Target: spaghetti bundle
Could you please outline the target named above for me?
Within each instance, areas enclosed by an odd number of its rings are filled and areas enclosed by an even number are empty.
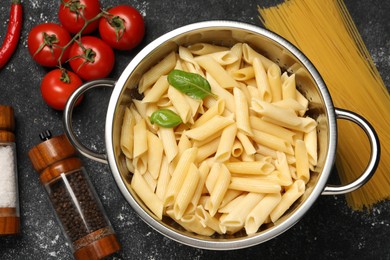
[[[346,196],[347,201],[351,208],[358,210],[369,208],[377,202],[390,198],[390,177],[389,173],[390,165],[390,97],[385,85],[369,54],[365,45],[343,1],[339,0],[291,0],[274,7],[258,9],[261,20],[266,27],[284,37],[300,49],[312,62],[322,76],[330,92],[336,107],[344,108],[358,113],[367,119],[373,126],[377,132],[381,143],[381,160],[377,170],[371,180],[362,187]],[[351,123],[339,121],[337,158],[336,165],[342,183],[347,183],[353,181],[362,173],[368,161],[370,148],[369,143],[363,131]]]

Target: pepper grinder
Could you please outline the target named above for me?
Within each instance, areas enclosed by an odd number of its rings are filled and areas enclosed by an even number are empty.
[[[13,107],[0,105],[0,236],[5,235],[12,235],[20,233],[19,193],[18,190],[18,181],[16,157],[16,151],[15,136],[13,132],[15,127]]]
[[[29,151],[29,157],[35,169],[40,175],[40,181],[45,188],[64,234],[72,248],[73,254],[76,259],[101,259],[118,251],[120,246],[115,233],[108,219],[101,203],[89,179],[81,160],[76,156],[77,152],[64,135],[54,136],[53,138],[49,130],[40,134],[42,142]]]

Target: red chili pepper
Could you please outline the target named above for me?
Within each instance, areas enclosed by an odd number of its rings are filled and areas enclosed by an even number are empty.
[[[22,5],[20,0],[12,0],[11,7],[9,23],[4,41],[0,49],[0,69],[6,64],[14,52],[17,46],[20,36],[22,25]]]

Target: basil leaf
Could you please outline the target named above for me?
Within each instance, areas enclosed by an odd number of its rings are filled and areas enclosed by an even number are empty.
[[[178,115],[174,112],[172,110],[166,109],[160,109],[153,112],[150,118],[150,122],[155,125],[155,123],[160,126],[166,128],[172,128],[182,123],[182,120],[179,115]]]
[[[210,95],[216,98],[217,96],[211,92],[211,88],[209,82],[199,74],[187,72],[179,70],[172,70],[168,75],[168,81],[170,85],[177,89],[181,92],[195,99],[202,99]]]

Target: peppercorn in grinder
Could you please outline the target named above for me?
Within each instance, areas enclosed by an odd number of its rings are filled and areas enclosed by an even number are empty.
[[[14,235],[20,232],[19,194],[18,189],[18,182],[16,158],[16,148],[14,130],[15,124],[13,107],[0,105],[0,236],[5,235]]]
[[[32,148],[29,152],[29,156],[34,168],[40,175],[40,180],[47,192],[63,232],[72,248],[75,259],[101,259],[119,250],[120,246],[115,233],[106,215],[102,205],[89,179],[81,160],[76,155],[76,150],[70,143],[65,135],[61,135],[52,137],[50,132],[47,131],[39,135],[43,142]]]

